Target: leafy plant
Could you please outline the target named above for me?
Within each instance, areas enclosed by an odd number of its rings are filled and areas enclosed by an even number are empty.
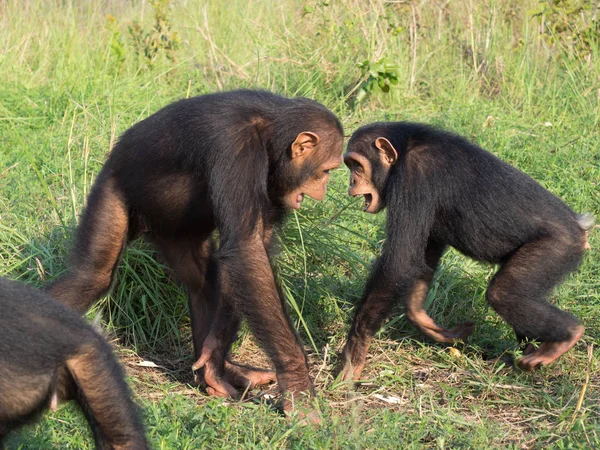
[[[393,12],[388,10],[385,15],[382,16],[382,18],[387,24],[387,31],[393,36],[397,36],[407,29],[400,23],[400,18],[398,14],[394,14]]]
[[[149,32],[145,32],[141,25],[137,21],[133,21],[128,28],[137,54],[145,57],[148,66],[153,66],[160,55],[163,54],[170,62],[176,62],[176,53],[179,49],[181,45],[181,40],[177,33],[171,30],[170,14],[169,11],[172,5],[172,0],[149,0],[154,10],[154,15],[155,23],[153,27]]]
[[[399,68],[397,64],[390,61],[388,58],[384,57],[376,62],[372,62],[366,60],[357,66],[362,70],[362,78],[367,77],[359,88],[355,99],[357,103],[363,100],[367,95],[380,92],[388,93],[392,86],[398,85],[398,72]]]
[[[327,7],[330,5],[330,1],[326,0],[327,1],[319,1],[314,5],[312,5],[308,4],[304,6],[303,11],[303,16],[305,16],[314,12],[316,7],[317,9]]]
[[[107,19],[106,28],[111,34],[110,43],[110,47],[112,54],[116,60],[119,67],[122,65],[125,60],[126,54],[126,50],[121,38],[116,19],[115,17],[109,14],[106,18]]]

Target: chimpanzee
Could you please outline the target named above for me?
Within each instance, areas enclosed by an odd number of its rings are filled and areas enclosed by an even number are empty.
[[[4,437],[12,430],[34,420],[48,407],[56,410],[58,402],[75,398],[82,409],[90,425],[98,449],[140,450],[149,448],[136,407],[132,400],[121,369],[108,344],[82,318],[41,291],[17,282],[0,278],[0,449]]]
[[[585,330],[573,316],[547,302],[548,295],[564,276],[578,267],[587,244],[586,231],[594,224],[593,216],[576,214],[560,200],[528,176],[463,138],[422,124],[398,122],[372,124],[361,127],[351,137],[344,160],[351,172],[348,195],[364,197],[364,211],[375,214],[387,207],[387,237],[380,257],[375,264],[356,314],[342,353],[342,379],[358,379],[363,369],[370,340],[389,314],[397,299],[404,303],[407,317],[427,336],[441,342],[449,342],[466,337],[474,329],[471,322],[447,329],[436,324],[423,308],[429,285],[439,260],[448,245],[473,259],[501,265],[487,289],[486,300],[514,329],[519,340],[531,339],[542,342],[538,350],[528,345],[519,365],[527,371],[552,362],[574,346]]]
[[[253,333],[274,363],[277,380],[282,391],[291,393],[314,392],[303,348],[290,322],[270,264],[270,243],[274,227],[282,221],[287,210],[299,208],[305,195],[317,200],[325,198],[329,172],[342,164],[343,127],[336,116],[321,104],[305,98],[290,99],[264,91],[239,90],[201,96],[175,102],[133,126],[123,134],[110,154],[91,191],[76,234],[71,264],[67,273],[49,286],[49,292],[65,304],[84,312],[109,289],[120,257],[127,243],[143,234],[160,249],[180,280],[187,288],[196,361],[197,381],[204,384],[210,395],[235,396],[240,388],[268,383],[276,378],[274,373],[242,366],[229,361],[228,354],[239,327],[240,317],[246,318]],[[219,248],[215,248],[212,238],[214,230],[219,231]]]

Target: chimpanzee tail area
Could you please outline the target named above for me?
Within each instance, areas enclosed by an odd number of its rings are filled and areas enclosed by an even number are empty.
[[[58,402],[75,398],[82,409],[90,425],[98,449],[141,450],[149,448],[144,433],[143,426],[120,367],[109,346],[87,323],[74,312],[59,304],[42,292],[17,282],[0,279],[0,449],[4,437],[12,430],[37,419],[48,408],[56,409]]]
[[[369,342],[397,300],[405,304],[407,317],[428,336],[440,342],[448,342],[465,337],[474,329],[471,321],[448,330],[436,324],[423,308],[429,285],[443,252],[449,245],[477,260],[497,264],[501,267],[490,283],[486,297],[489,303],[514,329],[519,340],[538,340],[541,344],[538,350],[529,345],[519,365],[527,370],[551,363],[575,345],[583,333],[583,327],[573,315],[559,309],[548,301],[549,294],[565,277],[579,266],[585,249],[589,247],[587,232],[594,223],[593,216],[575,214],[567,205],[527,175],[460,136],[421,124],[398,122],[366,125],[357,130],[350,139],[344,159],[351,171],[349,195],[365,197],[364,211],[375,213],[387,208],[387,237],[381,256],[375,265],[358,308],[343,354],[345,379],[358,379],[364,365]]]

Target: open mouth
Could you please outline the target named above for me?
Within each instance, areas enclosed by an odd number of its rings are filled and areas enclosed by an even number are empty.
[[[354,198],[358,197],[362,195],[364,198],[364,204],[362,208],[362,211],[367,211],[371,205],[373,197],[372,194],[366,193],[364,194],[357,194],[353,196]]]
[[[363,211],[367,211],[371,205],[372,201],[372,194],[364,194],[364,200],[365,202],[362,209]]]

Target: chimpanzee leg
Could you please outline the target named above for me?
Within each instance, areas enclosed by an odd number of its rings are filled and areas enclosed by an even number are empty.
[[[67,273],[46,287],[50,295],[62,303],[79,312],[85,312],[102,296],[109,290],[122,252],[126,244],[129,225],[129,214],[122,195],[112,178],[107,178],[101,173],[90,194],[87,205],[77,230],[74,247],[72,251],[70,265]]]
[[[240,237],[233,235],[221,235],[221,243],[218,253],[220,268],[220,287],[226,293],[224,297],[230,299],[236,311],[246,319],[250,328],[258,342],[272,360],[276,370],[277,380],[280,390],[291,395],[282,402],[285,410],[292,408],[294,398],[301,394],[314,394],[314,388],[309,376],[307,360],[300,341],[287,315],[286,306],[277,289],[273,272],[263,239],[264,235],[261,227],[257,225],[255,233]]]
[[[410,321],[422,331],[427,336],[439,342],[446,342],[451,343],[458,339],[463,339],[473,332],[474,324],[470,322],[458,325],[451,329],[447,329],[437,325],[434,321],[427,313],[423,307],[426,299],[430,283],[442,255],[445,249],[445,245],[429,240],[426,250],[426,261],[427,265],[431,270],[426,271],[416,282],[411,292],[406,299],[406,314]]]
[[[199,359],[204,356],[204,363],[198,367],[195,377],[196,383],[205,387],[209,395],[237,397],[238,393],[236,387],[244,389],[249,385],[253,386],[268,383],[269,381],[261,382],[262,371],[258,369],[238,370],[236,366],[226,361],[231,345],[236,339],[240,321],[225,299],[221,302],[218,296],[218,266],[213,257],[214,243],[210,237],[196,240],[177,239],[167,239],[155,236],[151,238],[159,248],[179,279],[187,287],[195,358]],[[275,377],[272,373],[270,380]]]
[[[347,341],[341,354],[341,379],[347,381],[359,379],[366,363],[367,352],[373,337],[376,332],[380,328],[384,321],[391,313],[392,308],[395,303],[389,294],[380,292],[375,283],[369,283],[375,287],[363,298],[363,301],[359,305],[352,325],[347,337]],[[407,292],[411,289],[407,287]]]
[[[121,369],[107,343],[97,337],[94,341],[90,341],[82,345],[78,353],[69,358],[66,363],[69,372],[76,386],[76,397],[90,424],[98,449],[144,450],[148,448],[142,424],[138,416],[136,407],[132,400]]]
[[[424,260],[425,264],[416,276],[406,277],[402,270],[396,273],[390,272],[393,268],[387,267],[384,258],[380,258],[365,289],[365,295],[359,306],[352,326],[349,332],[346,344],[341,354],[342,364],[341,376],[343,380],[355,380],[359,379],[365,364],[368,348],[375,333],[381,326],[384,320],[389,316],[396,301],[404,302],[409,319],[427,335],[441,341],[450,342],[457,338],[462,338],[472,332],[473,324],[469,323],[460,325],[450,330],[438,326],[429,316],[423,308],[427,293],[429,283],[432,278],[440,258],[445,249],[444,245],[431,240],[427,244]]]
[[[263,385],[276,381],[276,372],[244,365],[231,361],[228,357],[231,346],[237,337],[237,333],[239,325],[239,317],[236,313],[231,301],[230,287],[226,285],[223,277],[219,278],[215,270],[215,276],[210,278],[213,288],[218,285],[220,297],[210,333],[202,345],[202,351],[192,368],[196,371],[201,370],[212,357],[219,357],[225,360],[225,370],[228,381],[234,385],[245,389]],[[264,229],[263,241],[266,251],[270,254],[273,232],[273,227],[269,226]]]
[[[186,287],[191,321],[192,335],[195,359],[199,357],[214,320],[218,302],[215,291],[215,284],[218,273],[218,269],[211,257],[214,243],[209,234],[206,237],[195,240],[191,239],[177,239],[152,236],[152,240],[159,248],[179,280]],[[218,376],[212,383],[207,383],[205,371],[212,371],[222,375],[224,370],[223,361],[211,361],[210,368],[195,374],[195,382],[200,385],[212,385],[213,389],[225,396],[230,395],[234,397],[238,391]],[[236,324],[232,324],[233,328],[232,333],[237,333]]]
[[[384,257],[380,257],[377,261],[365,288],[365,292],[361,301],[357,307],[357,311],[347,337],[347,341],[341,354],[341,379],[347,381],[359,379],[366,362],[367,351],[374,335],[381,327],[383,323],[389,316],[394,306],[398,300],[402,301],[411,293],[417,281],[413,278],[403,278],[385,263]]]
[[[572,315],[559,309],[547,301],[547,296],[565,275],[577,268],[581,260],[584,249],[580,237],[576,235],[572,237],[567,233],[560,236],[548,236],[524,245],[505,262],[490,283],[486,296],[489,303],[514,329],[517,336],[542,342],[540,348],[534,351],[529,347],[527,354],[518,362],[524,370],[531,370],[540,365],[549,364],[573,347],[581,337],[584,329]]]

